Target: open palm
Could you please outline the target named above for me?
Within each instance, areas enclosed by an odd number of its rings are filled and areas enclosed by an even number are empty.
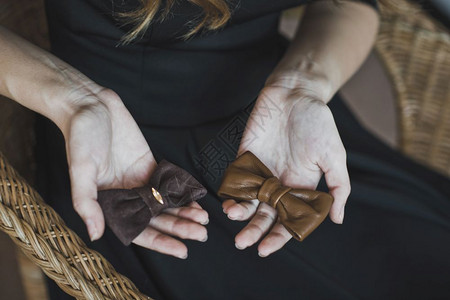
[[[269,86],[262,90],[249,119],[238,152],[238,156],[248,150],[254,153],[281,181],[283,185],[299,188],[315,189],[323,173],[330,191],[335,199],[330,212],[331,219],[336,223],[342,223],[344,206],[350,191],[350,185],[346,165],[346,153],[340,138],[331,112],[326,104],[313,95],[301,89],[291,89],[283,87]],[[292,236],[277,219],[276,210],[268,205],[257,200],[238,203],[230,199],[223,202],[224,211],[232,220],[246,220],[251,219],[249,223],[235,238],[237,248],[242,249],[252,245],[265,236],[258,247],[259,254],[264,257],[281,248]]]
[[[147,143],[136,123],[117,95],[112,90],[104,89],[95,95],[83,95],[83,103],[89,103],[82,106],[73,116],[70,121],[70,128],[66,137],[66,146],[71,182],[73,204],[75,209],[86,224],[92,240],[98,239],[104,232],[104,218],[100,207],[96,200],[98,190],[114,188],[130,188],[145,185],[157,164]],[[187,248],[182,242],[170,236],[172,235],[189,239],[206,240],[206,228],[200,224],[207,224],[208,216],[198,203],[192,203],[187,207],[166,209],[163,213],[151,220],[149,225],[133,242],[139,245],[164,253],[183,258],[187,257]]]

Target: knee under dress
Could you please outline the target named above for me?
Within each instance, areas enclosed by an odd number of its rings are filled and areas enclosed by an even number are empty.
[[[230,221],[222,211],[221,200],[216,194],[224,168],[235,157],[239,139],[252,106],[268,75],[282,56],[288,44],[277,32],[281,10],[309,2],[289,0],[229,0],[232,19],[222,30],[197,35],[186,42],[178,38],[186,32],[188,22],[202,11],[188,1],[177,1],[166,21],[153,23],[141,39],[127,46],[117,46],[119,39],[130,27],[120,25],[115,16],[138,6],[139,0],[45,0],[53,53],[79,70],[98,83],[117,92],[137,122],[158,161],[164,158],[188,170],[208,189],[208,195],[199,202],[209,212],[208,241],[204,243],[186,240],[190,258],[182,260],[136,246],[124,247],[108,229],[100,240],[91,243],[81,220],[72,209],[69,180],[63,139],[58,129],[46,119],[39,118],[36,125],[39,180],[38,190],[89,246],[99,251],[122,273],[131,278],[141,291],[156,299],[446,299],[450,299],[450,180],[417,164],[386,146],[361,127],[337,95],[329,104],[348,154],[348,166],[352,185],[344,225],[335,225],[328,219],[302,243],[292,239],[280,250],[266,258],[259,258],[255,245],[241,251],[234,247],[234,237],[247,222]],[[48,282],[52,299],[71,299],[53,284]],[[374,1],[366,0],[367,4],[376,7]],[[327,190],[322,181],[318,189]]]

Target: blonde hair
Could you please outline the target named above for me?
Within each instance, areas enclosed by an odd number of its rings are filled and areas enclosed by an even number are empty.
[[[156,21],[160,21],[161,22],[168,16],[173,5],[176,0],[165,0],[166,4],[163,8],[162,5],[163,0],[140,0],[141,4],[141,7],[133,11],[121,13],[117,16],[126,20],[125,24],[134,24],[134,27],[122,38],[121,42],[125,44],[129,43],[143,34],[154,20],[156,13],[162,8],[162,13]],[[225,0],[183,0],[188,1],[202,8],[203,10],[202,18],[182,37],[186,39],[204,29],[215,30],[225,25],[231,17],[231,12]]]
[[[124,24],[134,24],[134,27],[127,34],[122,37],[121,42],[123,44],[127,44],[144,34],[150,25],[154,20],[156,13],[162,8],[162,13],[156,21],[162,22],[169,14],[172,7],[176,0],[165,0],[166,2],[165,6],[161,8],[163,0],[140,0],[141,4],[141,7],[133,11],[120,13],[118,16],[126,20]],[[202,17],[182,38],[187,39],[189,38],[203,29],[212,30],[218,29],[227,23],[231,16],[231,12],[226,0],[182,0],[184,1],[188,1],[202,8],[203,12]],[[396,0],[378,0],[376,1],[383,5],[391,5]],[[338,3],[343,0],[333,0]]]

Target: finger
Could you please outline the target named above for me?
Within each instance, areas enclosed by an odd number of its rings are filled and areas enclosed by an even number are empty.
[[[292,236],[287,230],[281,223],[277,222],[272,229],[267,235],[261,242],[258,247],[258,253],[260,257],[265,257],[277,251],[283,247],[292,237]]]
[[[189,208],[190,207],[198,208],[203,210],[207,213],[207,217],[206,221],[202,223],[203,222],[199,222],[203,225],[205,225],[209,223],[209,216],[208,214],[203,208],[197,201],[193,201],[188,204]]]
[[[197,208],[202,209],[202,208],[198,202],[197,201],[193,201],[187,204],[189,205],[186,206]]]
[[[190,207],[186,206],[184,207],[172,208],[168,208],[163,211],[165,213],[174,216],[191,220],[192,221],[205,225],[209,222],[208,215],[208,213],[203,209],[200,206],[196,207],[192,207],[195,205],[191,205]]]
[[[346,157],[345,150],[343,149],[340,151],[336,152],[334,156],[324,162],[326,163],[321,167],[324,172],[325,178],[330,194],[334,197],[334,201],[331,208],[330,213],[330,217],[332,221],[338,224],[342,224],[343,222],[345,205],[351,190],[350,181],[348,172],[346,164]]]
[[[232,199],[228,199],[228,200],[223,201],[222,206],[224,213],[227,213],[228,212],[228,208],[238,203],[236,201]]]
[[[197,223],[190,220],[181,218],[168,214],[163,213],[151,219],[149,225],[153,228],[163,233],[171,235],[176,236],[183,239],[188,239],[202,241],[207,241],[207,231],[205,227]]]
[[[91,241],[99,239],[103,234],[105,225],[104,224],[104,218],[102,210],[97,201],[96,169],[94,165],[88,162],[84,163],[75,163],[71,163],[70,172],[72,199],[74,209],[80,216],[86,225]]]
[[[171,255],[183,259],[187,258],[187,247],[180,241],[176,239],[162,233],[151,227],[147,227],[144,231],[139,234],[132,242],[148,249],[154,250],[161,253]]]
[[[230,219],[235,220],[247,220],[252,217],[255,213],[257,209],[260,202],[259,200],[244,201],[237,203],[234,199],[230,199],[223,202],[222,205],[224,213],[226,213]]]
[[[258,208],[255,215],[247,225],[236,235],[235,241],[237,249],[244,249],[252,245],[258,241],[262,236],[268,232],[275,222],[277,217],[276,210],[265,203],[261,203]]]

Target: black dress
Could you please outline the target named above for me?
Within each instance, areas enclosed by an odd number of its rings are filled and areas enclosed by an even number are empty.
[[[186,169],[208,188],[208,195],[199,202],[209,213],[210,221],[207,227],[209,239],[206,243],[186,240],[190,258],[182,260],[136,246],[124,247],[108,229],[99,241],[89,242],[84,225],[72,208],[63,137],[55,126],[42,118],[37,123],[38,147],[39,189],[45,198],[89,246],[99,251],[121,272],[133,280],[140,290],[157,299],[450,299],[450,180],[414,163],[381,143],[359,125],[337,95],[329,104],[348,153],[348,165],[352,186],[344,224],[336,225],[327,219],[303,244],[291,239],[281,250],[266,258],[259,258],[255,245],[245,250],[236,250],[233,238],[247,222],[230,221],[222,211],[221,200],[215,194],[226,166],[235,157],[240,136],[253,103],[268,76],[285,51],[287,42],[276,32],[281,10],[307,2],[290,0],[230,0],[233,13],[231,21],[224,29],[199,35],[186,42],[177,38],[186,32],[185,24],[201,10],[184,0],[175,5],[172,16],[166,22],[153,24],[142,39],[130,45],[115,47],[128,28],[119,26],[112,14],[134,8],[139,1],[77,0],[46,0],[53,53],[60,57],[98,83],[117,92],[139,125],[157,160],[165,158]],[[52,299],[67,299],[54,284],[49,283]],[[322,181],[318,189],[326,190]]]

